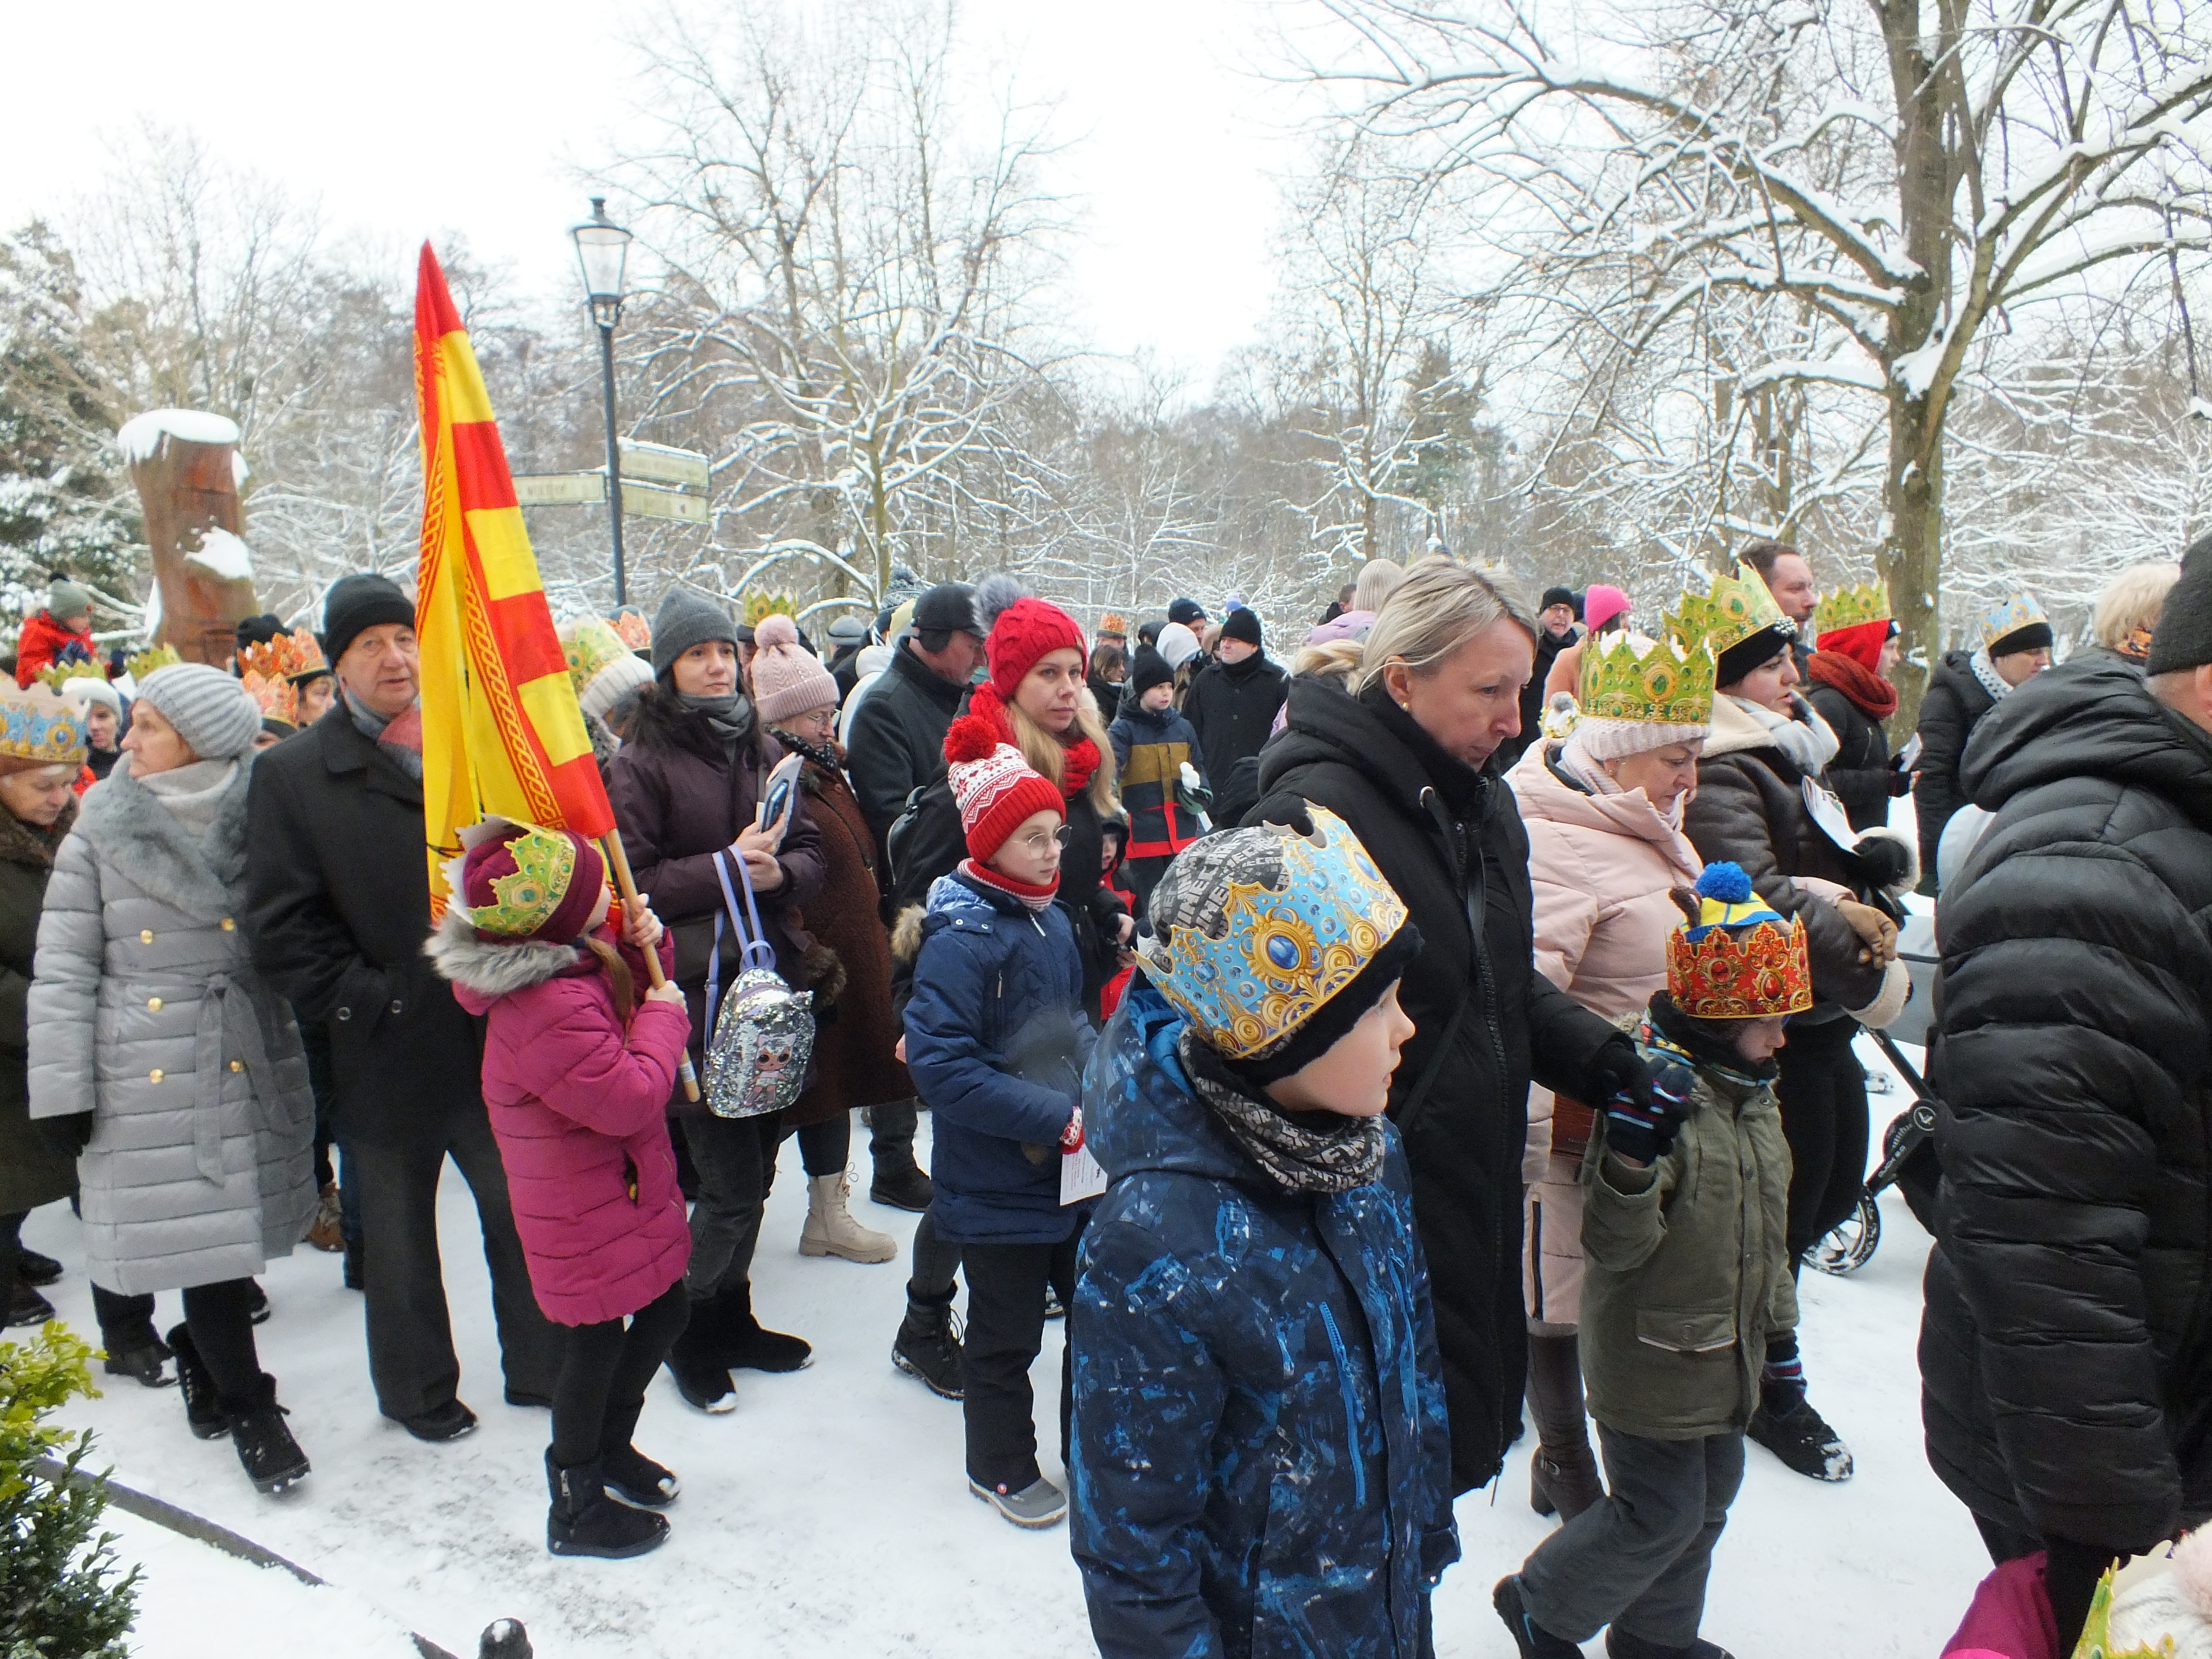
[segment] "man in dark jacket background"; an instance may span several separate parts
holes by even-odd
[[[1534,670],[1520,696],[1520,732],[1501,746],[1500,770],[1509,769],[1528,746],[1540,738],[1546,681],[1560,652],[1577,643],[1583,636],[1577,626],[1583,617],[1582,603],[1573,589],[1557,586],[1544,591],[1539,611]]]
[[[847,769],[864,816],[878,842],[878,868],[888,880],[892,872],[886,836],[915,790],[945,775],[943,743],[976,668],[984,660],[982,635],[975,616],[973,588],[963,583],[945,583],[926,591],[915,604],[912,635],[896,643],[891,664],[854,708],[847,757]],[[912,1212],[925,1211],[930,1202],[931,1183],[912,1154],[918,1120],[913,1102],[871,1109],[872,1200]]]
[[[1970,1510],[1996,1560],[2044,1551],[2062,1653],[2075,1644],[2098,1576],[2115,1556],[2143,1553],[2212,1514],[2212,537],[2197,543],[2160,617],[2145,678],[2117,658],[2028,680],[1969,745],[1960,779],[1972,801],[1996,815],[1942,902],[1942,1021],[1931,1077],[1946,1109],[1936,1137],[1943,1173],[1920,1345],[1927,1449],[1935,1471]]]
[[[1231,610],[1223,624],[1215,659],[1198,672],[1187,690],[1182,713],[1199,737],[1203,774],[1215,797],[1214,820],[1218,825],[1236,825],[1258,799],[1257,768],[1252,763],[1272,733],[1273,723],[1286,698],[1289,678],[1283,667],[1266,656],[1261,617],[1247,606]]]
[[[323,645],[341,690],[335,703],[314,726],[259,757],[249,795],[248,905],[242,918],[257,964],[303,1023],[323,1023],[329,1034],[348,1184],[358,1182],[362,1196],[368,1347],[380,1409],[425,1441],[453,1440],[475,1426],[475,1415],[457,1396],[459,1370],[445,1300],[435,1206],[441,1170],[449,1153],[472,1188],[483,1230],[509,1404],[550,1406],[560,1347],[532,1291],[480,1087],[481,1030],[422,953],[431,927],[423,833],[418,665],[412,603],[380,574],[342,577],[325,596]]]

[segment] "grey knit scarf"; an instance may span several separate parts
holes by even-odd
[[[1231,1073],[1224,1061],[1186,1028],[1178,1040],[1178,1055],[1200,1097],[1270,1183],[1282,1192],[1328,1194],[1350,1191],[1372,1183],[1379,1176],[1386,1146],[1379,1120],[1316,1113],[1289,1114],[1253,1093]]]

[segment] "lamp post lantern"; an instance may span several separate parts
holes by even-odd
[[[606,451],[607,485],[616,604],[618,608],[627,603],[620,465],[617,421],[613,338],[623,298],[623,271],[632,233],[607,219],[604,198],[593,198],[591,218],[572,228],[584,279],[591,315],[600,333]]]

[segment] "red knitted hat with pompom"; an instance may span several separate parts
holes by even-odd
[[[1018,749],[1001,741],[995,729],[984,719],[970,714],[952,722],[945,744],[950,785],[960,812],[969,854],[979,863],[988,863],[1017,827],[1036,812],[1049,810],[1065,818],[1066,805],[1060,789],[1029,767]]]
[[[1042,656],[1062,647],[1073,647],[1080,655],[1088,650],[1082,630],[1072,617],[1058,606],[1033,597],[1023,597],[1006,607],[996,619],[985,642],[993,685],[1001,697],[1011,701],[1020,683]]]

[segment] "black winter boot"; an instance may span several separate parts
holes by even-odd
[[[875,1107],[868,1113],[873,1173],[869,1196],[876,1203],[915,1213],[927,1212],[934,1194],[930,1176],[920,1169],[912,1152],[916,1131],[916,1103],[911,1100]]]
[[[35,1287],[50,1286],[61,1278],[63,1272],[62,1264],[55,1259],[25,1247],[19,1247],[17,1272],[21,1279]]]
[[[1786,1382],[1762,1382],[1761,1401],[1747,1426],[1747,1437],[1771,1451],[1794,1472],[1826,1482],[1836,1483],[1850,1480],[1854,1471],[1852,1454],[1806,1397],[1801,1372]]]
[[[567,1468],[557,1466],[549,1446],[546,1464],[551,1502],[548,1519],[548,1548],[553,1554],[626,1559],[647,1553],[666,1541],[669,1522],[659,1515],[613,1501],[605,1494],[603,1466],[599,1461]]]
[[[1531,1334],[1528,1339],[1527,1405],[1538,1429],[1539,1443],[1531,1462],[1531,1505],[1536,1513],[1570,1520],[1603,1499],[1605,1493],[1589,1436],[1577,1337]]]
[[[231,1431],[231,1422],[223,1409],[216,1382],[200,1357],[186,1325],[180,1322],[167,1334],[167,1345],[173,1352],[189,1428],[195,1437],[205,1440],[221,1437]]]
[[[949,1296],[944,1302],[925,1302],[909,1297],[907,1311],[893,1342],[892,1358],[896,1368],[922,1381],[933,1392],[945,1398],[957,1401],[963,1398],[962,1338]]]
[[[1584,1659],[1579,1644],[1558,1636],[1537,1624],[1523,1605],[1518,1576],[1511,1576],[1499,1581],[1493,1589],[1493,1607],[1516,1641],[1522,1659]]]
[[[639,1412],[632,1410],[617,1414],[605,1424],[601,1441],[601,1458],[606,1486],[627,1503],[658,1509],[672,1502],[680,1493],[680,1483],[672,1471],[637,1452],[632,1442]]]
[[[695,1408],[714,1415],[735,1411],[737,1402],[727,1364],[714,1352],[717,1317],[715,1298],[691,1303],[689,1322],[672,1345],[665,1362],[684,1401]]]
[[[792,1373],[811,1364],[811,1345],[795,1336],[771,1331],[761,1326],[752,1310],[750,1283],[717,1294],[710,1306],[726,1304],[726,1321],[710,1319],[714,1357],[733,1369],[751,1369],[770,1373]]]
[[[1608,1627],[1605,1645],[1609,1659],[1733,1659],[1733,1656],[1714,1644],[1698,1638],[1687,1646],[1674,1647],[1665,1646],[1615,1627]]]
[[[225,1414],[240,1462],[257,1490],[265,1494],[276,1492],[299,1481],[310,1472],[310,1462],[288,1429],[283,1408],[276,1403],[274,1378],[263,1373],[253,1398],[240,1408],[227,1409]]]
[[[56,1310],[49,1300],[30,1283],[19,1276],[8,1289],[9,1295],[5,1317],[6,1327],[12,1328],[29,1328],[43,1325],[55,1317]]]

